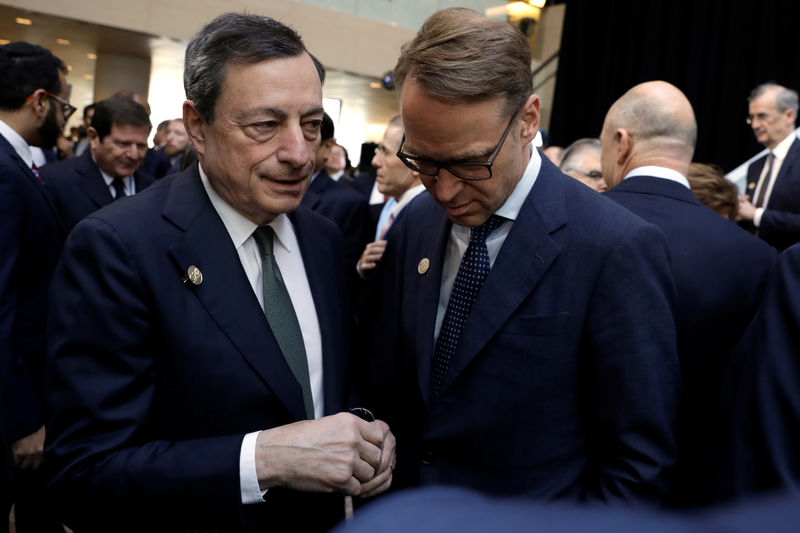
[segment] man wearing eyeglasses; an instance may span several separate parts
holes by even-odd
[[[747,122],[751,127],[758,142],[770,151],[767,155],[757,160],[748,167],[746,195],[740,197],[737,219],[743,222],[745,228],[750,230],[773,247],[782,250],[800,240],[800,144],[794,131],[798,108],[798,92],[773,83],[766,83],[755,88],[748,99],[749,111]]]
[[[151,127],[148,114],[144,107],[126,95],[117,95],[102,101],[96,105],[91,125],[87,132],[91,148],[81,156],[50,164],[40,170],[47,188],[52,192],[52,197],[68,232],[85,216],[114,201],[139,192],[154,182],[154,178],[139,169],[147,153],[147,140]]]
[[[776,255],[773,249],[704,206],[693,194],[687,177],[698,131],[691,103],[677,87],[660,80],[637,85],[624,94],[608,111],[601,134],[603,174],[609,188],[605,195],[661,229],[666,236],[677,293],[676,321],[682,380],[682,401],[679,419],[678,442],[679,455],[671,501],[675,505],[699,505],[707,502],[712,474],[706,467],[711,461],[710,430],[721,381],[732,351],[757,309],[766,279]]]
[[[601,153],[601,144],[598,139],[590,138],[584,138],[574,142],[565,149],[559,167],[563,172],[599,192],[605,191],[607,187],[603,176],[600,157]]]
[[[404,48],[393,72],[400,92],[405,135],[397,156],[419,174],[428,192],[411,203],[394,229],[369,291],[366,317],[374,333],[366,366],[377,417],[386,414],[398,439],[396,486],[447,484],[469,487],[489,494],[520,495],[543,500],[637,501],[659,499],[665,489],[663,473],[674,462],[679,375],[672,310],[673,286],[662,232],[560,172],[531,145],[539,126],[539,100],[532,90],[529,43],[517,29],[467,9],[451,8],[434,13]]]
[[[58,215],[47,194],[32,158],[29,146],[52,147],[74,108],[67,103],[69,88],[65,78],[66,68],[62,61],[43,48],[23,42],[16,42],[0,47],[0,79],[6,80],[0,91],[0,227],[0,392],[0,442],[3,455],[0,466],[8,474],[11,466],[6,460],[10,450],[16,470],[15,494],[18,531],[50,531],[57,524],[41,506],[46,499],[41,471],[45,430],[43,424],[43,364],[45,345],[44,333],[48,286],[65,237]],[[7,476],[0,474],[0,530],[8,524]]]

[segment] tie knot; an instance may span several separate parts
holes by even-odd
[[[271,226],[260,226],[254,231],[253,236],[258,246],[261,256],[273,255],[273,247],[274,231]]]
[[[477,242],[485,242],[489,235],[503,223],[506,219],[493,213],[486,222],[479,226],[471,228],[470,235],[470,243]]]

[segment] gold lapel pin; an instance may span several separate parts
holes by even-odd
[[[192,265],[187,268],[187,275],[189,280],[193,285],[198,286],[202,283],[203,279],[202,272],[196,266]]]
[[[752,190],[753,189],[754,189],[756,185],[755,182],[752,182],[748,184],[748,189]]]
[[[430,262],[428,258],[424,258],[419,261],[418,266],[418,272],[420,275],[424,275],[428,270],[430,265]]]

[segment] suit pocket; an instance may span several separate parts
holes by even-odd
[[[523,316],[514,316],[508,320],[501,330],[502,333],[516,335],[539,336],[553,336],[562,334],[566,331],[569,315],[568,311],[547,315]]]

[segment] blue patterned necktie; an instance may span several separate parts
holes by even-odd
[[[432,385],[433,399],[437,398],[462,334],[463,328],[475,300],[489,273],[490,263],[486,241],[489,235],[507,219],[493,214],[483,225],[471,228],[469,244],[460,264],[446,310],[435,347],[432,365]]]
[[[259,249],[262,261],[262,278],[263,308],[269,324],[287,363],[302,389],[305,411],[308,419],[314,420],[314,409],[309,374],[308,362],[300,325],[289,294],[283,280],[273,252],[274,230],[269,226],[261,226],[255,230],[253,235]]]

